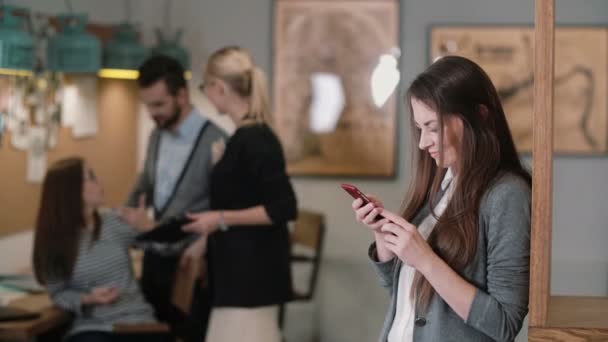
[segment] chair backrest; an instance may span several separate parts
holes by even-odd
[[[325,233],[325,220],[322,214],[306,210],[300,210],[292,232],[291,233],[292,254],[291,258],[293,263],[298,263],[307,262],[312,264],[312,269],[307,290],[303,293],[297,294],[295,300],[310,300],[314,295],[318,277],[321,261],[323,244]],[[293,248],[299,245],[305,247],[312,251],[312,255],[303,255],[295,253]]]
[[[184,267],[179,267],[175,274],[173,291],[172,294],[172,304],[186,315],[189,315],[191,307],[193,295],[193,290],[196,282],[202,272],[201,268],[203,264],[200,260],[195,260],[191,259]]]

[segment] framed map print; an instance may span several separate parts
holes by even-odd
[[[604,154],[608,151],[608,109],[607,105],[608,41],[608,29],[603,27],[591,27],[557,26],[555,33],[554,115],[554,148],[556,153],[585,155]],[[431,27],[430,38],[430,61],[445,55],[460,55],[474,60],[487,72],[495,85],[501,98],[518,150],[522,152],[530,152],[532,147],[533,83],[533,27],[525,26],[438,26]]]

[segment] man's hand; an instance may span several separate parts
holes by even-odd
[[[134,208],[125,206],[117,209],[118,213],[122,219],[134,228],[139,231],[148,231],[152,229],[155,225],[153,220],[149,218],[147,214],[146,201],[146,195],[142,193],[139,197],[138,206]]]

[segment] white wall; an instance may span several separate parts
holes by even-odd
[[[365,258],[365,251],[370,238],[364,230],[355,224],[349,209],[349,200],[338,187],[343,178],[293,178],[300,206],[325,212],[327,216],[328,233],[323,268],[317,300],[319,305],[315,309],[323,341],[369,341],[374,339],[381,324],[386,303],[386,296],[378,287]],[[565,294],[608,295],[608,211],[608,157],[587,158],[558,156],[555,160],[553,257],[552,288],[554,293]],[[172,23],[182,25],[185,29],[184,43],[192,52],[194,87],[199,80],[200,66],[211,52],[224,45],[237,44],[250,49],[255,59],[263,69],[271,71],[273,0],[182,0],[173,2]],[[450,0],[401,0],[401,47],[403,52],[402,77],[405,85],[427,65],[427,30],[429,25],[441,23],[533,23],[533,0]],[[347,179],[366,191],[378,195],[392,209],[399,207],[409,176],[407,165],[408,131],[405,108],[399,108],[399,147],[396,178],[387,180]],[[570,24],[608,24],[608,3],[604,0],[589,0],[585,1],[557,0],[557,23]],[[134,20],[140,22],[145,30],[144,39],[149,45],[153,40],[149,29],[162,23],[163,2],[159,0],[133,0]],[[81,0],[72,2],[77,10],[96,11],[91,14],[92,20],[108,22],[121,20],[122,0]],[[53,11],[64,6],[61,0],[20,0],[8,2]],[[0,252],[6,257],[5,247],[14,245],[15,239],[11,242],[0,241]],[[301,319],[310,312],[295,313],[291,316],[292,321]],[[195,97],[194,102],[199,104],[208,113],[213,111],[201,103],[202,99]],[[229,128],[229,124],[222,120],[222,125]]]

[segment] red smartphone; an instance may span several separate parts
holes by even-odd
[[[340,185],[344,190],[354,198],[356,199],[360,198],[364,201],[363,202],[362,206],[364,206],[371,202],[372,202],[371,199],[364,194],[355,186],[350,184],[344,183]],[[376,222],[380,219],[378,217],[373,221]],[[383,217],[384,217],[381,213],[377,216]],[[376,206],[375,203],[374,206]]]
[[[363,202],[362,206],[366,205],[372,201],[355,186],[350,184],[344,183],[340,185],[342,186],[341,187],[354,198],[356,199],[360,198],[364,201]]]

